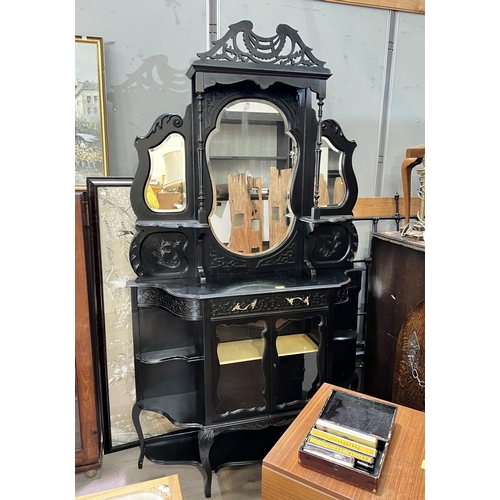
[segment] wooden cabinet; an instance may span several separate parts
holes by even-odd
[[[425,296],[425,243],[403,237],[397,232],[373,233],[367,307],[367,325],[365,343],[365,379],[364,392],[372,396],[391,401],[392,394],[398,337],[407,317]]]
[[[205,286],[199,286],[195,280],[171,280],[152,284],[138,281],[131,283],[134,326],[134,340],[137,401],[132,414],[141,445],[140,468],[144,457],[158,463],[190,462],[203,467],[207,473],[206,496],[210,496],[212,472],[226,465],[256,462],[262,458],[323,382],[341,383],[341,379],[333,369],[337,363],[337,337],[345,338],[346,330],[336,331],[334,318],[349,296],[357,300],[360,269],[348,271],[331,269],[323,272],[313,280],[298,274],[284,276],[264,275],[241,278],[214,278]],[[144,439],[139,416],[143,410],[162,414],[181,430],[164,436]],[[251,430],[261,430],[259,437],[252,437]]]
[[[133,419],[140,443],[139,468],[145,458],[160,464],[189,463],[201,466],[206,472],[205,496],[210,496],[212,473],[225,465],[259,462],[324,381],[351,386],[354,379],[357,306],[361,271],[353,262],[359,244],[352,212],[358,194],[351,158],[357,143],[346,138],[338,122],[321,119],[327,80],[332,74],[290,27],[280,24],[275,40],[255,34],[249,21],[232,24],[227,34],[190,66],[186,75],[192,80],[192,101],[183,117],[167,113],[160,115],[147,134],[135,140],[139,163],[130,192],[131,205],[137,217],[136,232],[130,246],[130,263],[138,278],[127,282],[131,290],[137,400],[133,408]],[[184,200],[175,209],[152,208],[144,195],[153,177],[168,185],[181,179],[178,189]],[[320,172],[323,178],[340,173],[347,189],[338,203],[320,202]],[[158,436],[144,436],[141,420],[143,411],[162,415],[178,428]],[[323,164],[320,159],[324,139],[335,154]],[[311,105],[315,94],[319,112]],[[244,39],[244,48],[233,50]],[[344,356],[348,345],[353,355]]]
[[[83,213],[81,201],[82,193],[78,191],[75,194],[75,378],[75,469],[77,473],[86,471],[89,478],[95,474],[95,470],[101,466],[101,441],[96,393],[95,364],[90,324],[86,261],[85,256]]]

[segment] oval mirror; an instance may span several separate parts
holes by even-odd
[[[207,160],[212,183],[214,203],[209,218],[209,223],[218,241],[229,250],[237,254],[252,255],[271,250],[283,242],[289,233],[294,221],[290,205],[290,189],[295,170],[297,145],[289,130],[288,121],[280,109],[269,102],[256,99],[234,101],[225,107],[218,116],[216,127],[208,138],[206,148]]]
[[[344,177],[342,169],[343,159],[344,153],[336,149],[326,137],[322,137],[320,170],[319,189],[319,197],[318,204],[320,207],[333,206],[338,206],[342,204],[346,197],[346,189]]]
[[[154,148],[149,149],[150,161],[151,161],[150,172],[146,186],[145,199],[149,208],[154,211],[161,212],[178,212],[184,210],[186,205],[185,184],[185,144],[184,137],[177,133],[172,133],[166,137],[164,141]]]

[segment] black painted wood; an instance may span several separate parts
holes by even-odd
[[[198,54],[187,73],[192,82],[192,101],[184,117],[162,113],[145,136],[136,139],[139,162],[131,193],[131,204],[138,217],[137,231],[130,249],[130,261],[139,278],[129,283],[132,297],[137,401],[132,415],[140,440],[139,468],[145,457],[157,463],[188,463],[202,467],[206,474],[205,496],[210,497],[211,474],[224,465],[260,461],[324,381],[339,384],[348,379],[350,362],[344,359],[355,334],[360,271],[352,264],[359,244],[351,212],[357,198],[357,185],[352,165],[352,156],[356,143],[345,138],[337,121],[318,118],[311,103],[315,96],[321,108],[326,92],[326,81],[331,75],[324,62],[317,59],[295,30],[286,25],[278,25],[275,36],[265,38],[253,33],[249,20],[231,25],[228,32],[207,52]],[[280,110],[296,143],[296,170],[290,190],[290,229],[285,241],[268,251],[247,255],[232,252],[219,242],[207,220],[216,196],[206,158],[206,141],[216,129],[220,113],[235,100],[265,100]],[[148,208],[144,195],[151,168],[149,149],[163,142],[172,132],[181,134],[185,141],[187,207],[181,212],[156,212]],[[313,208],[318,193],[318,135],[324,134],[337,149],[344,152],[343,169],[348,192],[343,206]],[[180,428],[177,432],[146,439],[142,435],[139,416],[142,410],[158,412]],[[219,363],[221,351],[231,341],[233,347],[250,344],[258,354],[251,361]],[[281,351],[286,335],[307,339],[310,347],[302,352]],[[288,151],[278,150],[278,169],[286,163]]]

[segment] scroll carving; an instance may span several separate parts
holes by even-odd
[[[158,258],[157,264],[161,266],[173,269],[180,267],[181,260],[179,254],[179,250],[175,250],[180,244],[182,240],[166,240],[162,239],[156,243],[157,250],[151,253]]]
[[[175,128],[180,128],[183,124],[183,119],[179,116],[175,114],[165,113],[157,118],[155,122],[148,133],[144,138],[147,138],[154,134],[159,130],[171,123]]]
[[[322,246],[319,249],[319,253],[322,257],[326,258],[330,257],[337,252],[338,248],[342,243],[341,235],[340,231],[333,230],[327,233],[321,234],[320,238],[323,242]]]
[[[209,250],[209,264],[211,268],[228,268],[245,267],[245,263],[241,260],[237,260],[231,257],[225,255],[220,252],[219,249],[211,246]]]
[[[285,24],[278,25],[276,29],[276,35],[272,37],[262,37],[252,32],[253,26],[252,21],[244,20],[229,26],[229,29],[225,36],[214,42],[214,47],[207,52],[196,54],[202,59],[207,59],[232,62],[242,62],[247,63],[251,62],[259,64],[265,63],[270,64],[312,67],[323,68],[325,63],[316,58],[312,53],[312,49],[305,45],[297,31]]]
[[[201,306],[198,300],[175,297],[160,289],[139,289],[137,296],[138,304],[142,306],[153,305],[163,307],[172,313],[188,320],[197,320],[202,318]]]
[[[296,244],[294,240],[293,242],[286,247],[283,251],[276,255],[260,260],[256,266],[257,268],[262,267],[280,265],[292,264],[295,262],[296,248]]]
[[[335,305],[340,305],[338,304],[346,303],[349,299],[348,292],[348,288],[340,288],[342,289],[337,289],[335,295]]]

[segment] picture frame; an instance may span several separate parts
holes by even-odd
[[[346,4],[358,6],[375,8],[398,11],[421,14],[425,14],[425,0],[321,0],[324,1],[334,3]]]
[[[137,446],[139,442],[132,418],[132,409],[136,400],[134,351],[133,346],[131,294],[127,282],[137,277],[130,264],[129,255],[130,246],[135,233],[136,216],[129,201],[133,177],[87,177],[87,189],[83,192],[84,203],[87,207],[86,252],[89,257],[89,276],[91,323],[98,361],[100,404],[104,454]],[[140,416],[145,438],[178,430],[167,419],[153,412],[144,411]]]
[[[86,189],[86,177],[109,176],[107,128],[107,120],[105,88],[104,43],[102,37],[87,37],[76,35],[75,40],[75,189]]]

